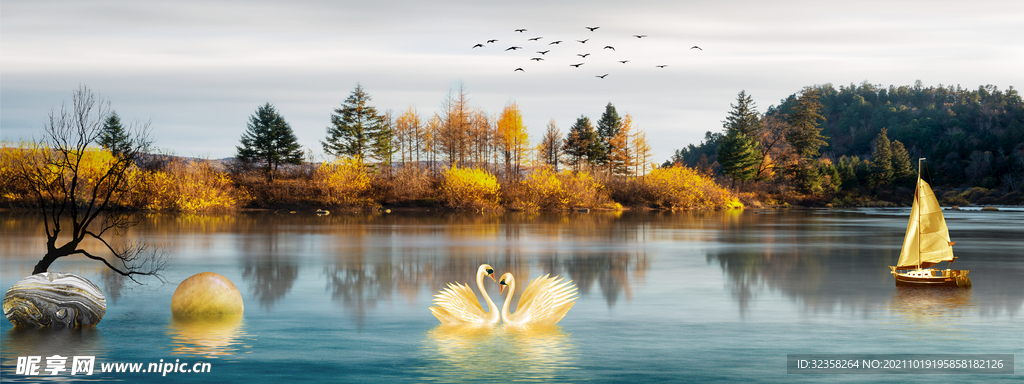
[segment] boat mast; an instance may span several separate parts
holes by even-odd
[[[917,237],[918,241],[918,260],[917,269],[920,270],[921,268],[921,222],[920,217],[922,208],[920,203],[919,188],[920,184],[921,162],[926,158],[919,158],[919,163],[917,179],[915,190],[914,204],[918,205],[917,220],[917,227],[918,233]]]

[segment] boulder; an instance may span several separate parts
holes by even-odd
[[[13,285],[6,293],[3,302],[4,315],[16,327],[76,327],[96,325],[104,316],[106,308],[105,297],[97,285],[82,277],[67,273],[46,272],[25,277]]]

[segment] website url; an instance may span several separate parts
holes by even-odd
[[[67,374],[74,375],[93,375],[97,364],[95,356],[76,356],[72,357],[66,356],[54,355],[49,357],[35,356],[21,356],[17,358],[16,375],[34,376]],[[100,373],[158,373],[164,376],[170,373],[210,373],[212,369],[212,364],[203,362],[189,363],[176,359],[172,362],[160,358],[159,362],[147,363],[125,363],[115,362],[98,364]]]

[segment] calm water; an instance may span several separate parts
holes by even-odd
[[[50,270],[77,273],[97,283],[108,297],[108,312],[98,327],[80,330],[14,331],[8,321],[1,321],[3,382],[30,379],[14,374],[18,356],[50,356],[96,356],[96,374],[87,379],[158,382],[271,382],[304,380],[347,382],[659,382],[702,381],[782,382],[947,381],[1022,382],[1024,367],[1024,210],[946,212],[960,269],[971,269],[973,290],[897,290],[887,267],[897,259],[910,209],[850,211],[762,211],[695,213],[603,213],[556,215],[435,215],[428,213],[340,214],[318,217],[312,214],[152,215],[128,234],[161,247],[172,256],[165,285],[153,280],[143,287],[117,278],[93,262],[79,258],[60,260]],[[582,296],[557,327],[532,331],[459,332],[443,329],[428,310],[432,296],[449,281],[471,282],[478,264],[490,263],[498,273],[513,272],[521,284],[546,272],[574,279]],[[786,375],[787,353],[993,353],[1016,355],[1015,375]],[[242,292],[247,311],[240,321],[210,324],[179,323],[171,319],[170,300],[178,282],[203,270],[217,272],[231,279]],[[0,211],[1,286],[9,287],[29,272],[44,250],[41,222],[34,216]],[[99,373],[100,363],[152,363],[161,362],[210,363],[211,373]],[[485,281],[489,294],[501,306],[496,283]]]

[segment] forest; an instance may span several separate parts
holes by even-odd
[[[676,163],[698,168],[725,181],[741,181],[740,188],[760,195],[768,200],[792,190],[803,204],[870,205],[905,204],[918,170],[917,159],[925,158],[921,173],[947,204],[1024,204],[1020,190],[1024,179],[1024,104],[1013,86],[1005,91],[991,85],[970,89],[942,85],[926,87],[919,81],[912,86],[883,86],[866,83],[835,87],[831,84],[808,87],[759,113],[745,92],[741,92],[721,131],[708,131],[703,142],[678,149],[666,164]],[[806,95],[816,99],[819,152],[810,156],[795,154],[793,140],[801,140],[794,118],[807,109],[801,103]],[[749,142],[743,152],[736,143],[741,132]]]

